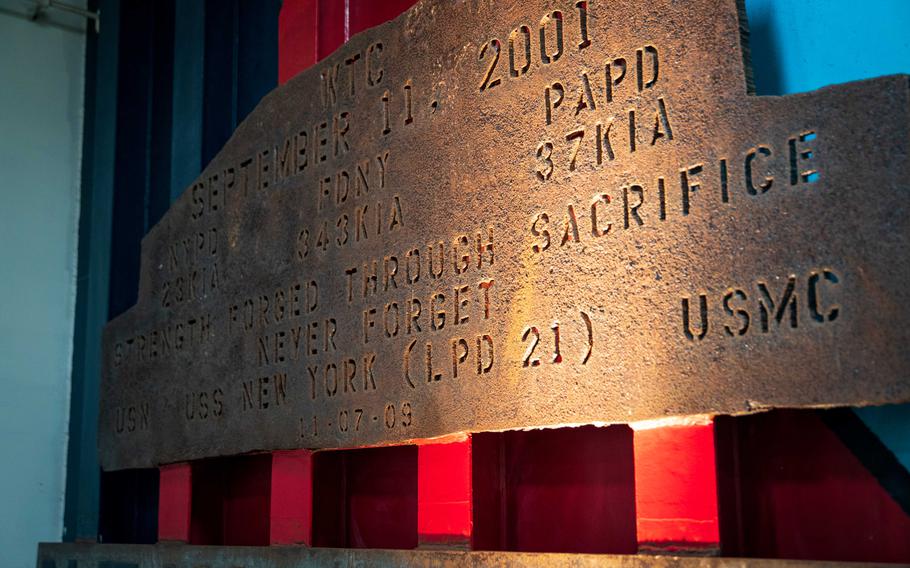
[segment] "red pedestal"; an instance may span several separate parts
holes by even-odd
[[[418,446],[418,538],[419,546],[443,546],[455,548],[470,548],[473,524],[472,513],[472,452],[471,437],[462,440],[422,444]]]
[[[189,542],[190,530],[192,488],[192,469],[188,462],[160,467],[159,474],[158,542]]]
[[[474,518],[473,547],[478,550],[505,550],[509,551],[632,554],[636,553],[634,476],[633,465],[633,432],[626,425],[606,427],[587,426],[571,428],[479,433],[472,435]]]
[[[272,469],[270,519],[270,545],[312,545],[313,477],[313,467],[312,452],[304,450],[274,452],[272,456]]]
[[[634,449],[637,535],[640,551],[674,551],[716,554],[720,549],[715,449],[713,420],[702,424],[665,426],[635,430],[634,435]]]
[[[418,546],[417,527],[418,450],[414,445],[392,446],[315,452],[313,458],[314,499],[313,510],[313,545],[318,547],[412,549]]]
[[[905,474],[892,454],[894,469],[887,470],[888,458],[877,452],[888,451],[850,410],[779,410],[743,417],[718,417],[717,429],[720,486],[723,491],[723,555],[728,556],[816,560],[846,562],[910,563],[910,510],[901,507],[898,493],[890,493],[882,481],[899,490],[908,487]]]

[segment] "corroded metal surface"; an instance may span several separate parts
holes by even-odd
[[[908,225],[908,78],[888,77],[784,98],[748,96],[735,0],[423,1],[397,20],[355,37],[337,53],[268,95],[143,242],[139,303],[106,328],[100,438],[102,467],[116,469],[275,448],[327,448],[397,442],[455,432],[595,422],[623,422],[702,413],[740,413],[775,407],[877,404],[910,400]]]
[[[539,566],[610,567],[633,568],[644,566],[659,568],[719,568],[753,566],[768,568],[783,568],[841,566],[860,566],[864,564],[778,560],[632,555],[548,554],[538,553],[393,550],[313,549],[298,547],[240,547],[159,545],[40,544],[38,555],[38,568],[73,568],[74,563],[76,568],[103,568],[113,566],[128,568],[284,568],[313,566],[396,567],[498,566],[503,568]]]

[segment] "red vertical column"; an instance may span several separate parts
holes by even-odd
[[[354,34],[394,18],[414,4],[416,0],[385,0],[381,2],[374,0],[284,0],[279,17],[279,83],[283,83],[327,56],[344,43]]]
[[[159,467],[159,474],[158,542],[166,541],[189,542],[190,536],[191,503],[192,497],[192,469],[190,463],[182,463]]]
[[[359,32],[378,25],[395,18],[413,5],[418,0],[384,0],[380,2],[373,0],[347,0],[348,12],[347,16],[349,37]]]
[[[473,524],[472,515],[472,454],[471,437],[462,440],[427,443],[418,446],[418,542],[420,547],[435,546],[466,548],[471,546]]]
[[[720,548],[716,467],[713,419],[708,418],[701,422],[653,427],[632,425],[634,429],[634,451],[637,535],[640,552],[655,552],[666,551],[717,554]]]
[[[278,40],[279,44],[278,61],[279,84],[283,84],[295,75],[316,63],[318,59],[318,0],[285,0],[282,5],[279,16],[278,29]]]
[[[317,46],[316,61],[322,60],[346,42],[349,37],[348,26],[348,2],[344,0],[317,0],[318,6],[316,12]]]
[[[270,520],[270,544],[277,545],[303,544],[308,546],[312,545],[313,517],[313,453],[305,449],[293,451],[280,451],[272,453]]]

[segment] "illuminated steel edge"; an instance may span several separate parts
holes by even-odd
[[[267,95],[216,157],[143,240],[138,304],[106,326],[99,434],[101,464],[110,470],[282,448],[334,448],[397,443],[460,432],[590,423],[629,422],[699,414],[740,414],[772,408],[880,404],[910,400],[910,267],[907,262],[908,78],[898,75],[787,97],[749,97],[736,0],[492,1],[423,1],[394,21],[356,36],[332,56]]]
[[[804,566],[860,566],[864,564],[810,561],[634,555],[612,555],[422,550],[368,550],[292,547],[236,547],[169,545],[128,545],[79,543],[55,544],[41,543],[38,552],[38,568],[73,568],[72,560],[77,568],[99,568],[112,565],[125,568],[184,568],[200,566],[238,568],[320,566],[379,566],[383,567],[440,566],[494,566],[509,567],[550,565],[587,566],[663,567],[698,568],[745,566],[791,567]]]

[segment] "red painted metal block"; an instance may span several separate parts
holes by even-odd
[[[717,424],[721,485],[724,497],[722,504],[723,555],[730,556],[838,561],[910,563],[910,509],[902,508],[895,495],[889,492],[867,466],[882,465],[862,461],[825,422],[831,414],[844,411],[777,410],[757,415],[719,418]],[[898,490],[909,486],[897,485]]]
[[[473,547],[478,550],[632,554],[636,553],[634,476],[632,450],[632,430],[624,426],[585,427],[472,434],[474,530]]]
[[[272,456],[268,454],[259,454],[200,460],[193,463],[192,486],[192,512],[190,530],[190,544],[239,546],[265,546],[269,544],[271,473]]]
[[[188,542],[190,538],[191,503],[192,497],[192,469],[190,463],[181,463],[160,467],[159,473],[158,541]]]
[[[472,461],[471,440],[469,436],[465,440],[422,444],[418,446],[418,545],[443,545],[457,547],[469,547],[472,535]]]
[[[313,465],[312,452],[305,450],[273,452],[272,457],[270,525],[270,544],[275,545],[312,544],[313,482]]]
[[[278,58],[279,83],[283,84],[295,75],[311,66],[317,62],[318,31],[317,24],[317,12],[318,0],[284,0],[279,16],[278,29]]]
[[[318,451],[313,454],[314,493],[313,520],[313,545],[322,547],[411,549],[417,547],[417,470],[418,454],[416,446],[406,445],[349,450]]]
[[[700,551],[711,554],[719,550],[718,500],[713,420],[702,424],[665,426],[634,430],[635,489],[636,499],[637,533],[640,550]]]

